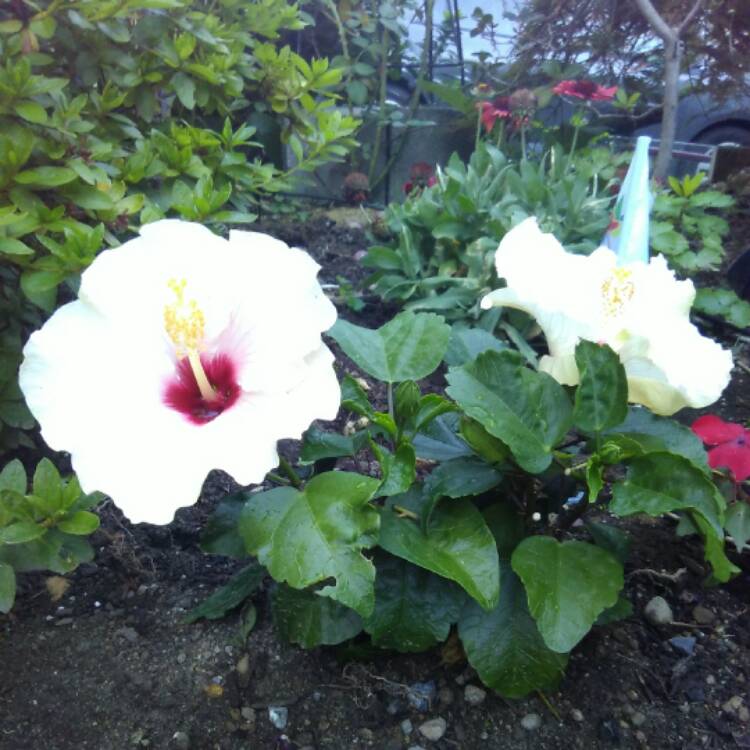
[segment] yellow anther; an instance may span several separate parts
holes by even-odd
[[[164,324],[167,334],[175,346],[179,356],[184,356],[191,351],[198,351],[203,343],[205,324],[205,316],[194,299],[185,300],[186,279],[169,279],[168,286],[176,298],[174,303],[164,306]]]
[[[207,401],[212,401],[217,397],[217,393],[209,381],[200,358],[200,351],[203,345],[205,329],[205,315],[194,299],[185,300],[185,289],[188,282],[184,279],[171,279],[166,283],[176,298],[175,302],[164,307],[164,325],[167,334],[174,345],[178,358],[187,357],[202,397]]]
[[[632,299],[635,291],[635,285],[632,279],[632,271],[626,268],[615,268],[612,272],[609,277],[605,279],[601,286],[602,300],[604,314],[608,317],[618,317],[623,311],[628,302]]]

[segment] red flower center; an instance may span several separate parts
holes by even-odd
[[[239,398],[241,391],[237,379],[235,363],[225,354],[217,354],[212,356],[202,355],[200,359],[208,379],[216,393],[216,398],[207,401],[202,395],[188,359],[184,357],[178,361],[174,374],[164,386],[163,400],[166,405],[182,414],[192,423],[198,425],[208,423],[233,406]]]

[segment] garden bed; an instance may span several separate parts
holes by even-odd
[[[559,692],[509,702],[485,690],[452,639],[442,649],[415,656],[371,651],[363,638],[348,646],[307,651],[280,642],[274,633],[265,591],[257,595],[258,623],[243,644],[238,614],[221,621],[184,625],[185,613],[230,577],[240,563],[199,551],[200,531],[217,501],[237,486],[225,474],[211,474],[198,505],[181,510],[169,526],[131,525],[110,502],[101,511],[102,525],[92,538],[97,557],[68,576],[71,585],[58,601],[52,601],[42,574],[22,576],[17,604],[9,616],[0,616],[0,746],[2,750],[90,748],[331,748],[525,748],[610,747],[701,748],[750,747],[750,619],[750,561],[728,552],[744,572],[723,588],[702,587],[707,573],[701,545],[693,539],[675,539],[672,521],[619,521],[633,532],[634,545],[626,570],[625,594],[635,606],[632,617],[595,631],[575,650]],[[356,284],[366,275],[353,256],[367,246],[362,232],[318,214],[304,223],[268,221],[259,228],[310,250],[322,265],[321,282],[335,285],[341,276]],[[713,411],[738,422],[750,418],[750,382],[745,372],[735,370],[735,380]],[[358,314],[340,305],[341,315],[362,325],[379,326],[395,311],[370,304]],[[657,595],[672,607],[672,624],[654,625],[644,615],[644,606]],[[337,350],[339,376],[355,367]],[[436,373],[428,385],[442,387],[442,374]],[[367,473],[370,462],[362,458],[356,468]]]

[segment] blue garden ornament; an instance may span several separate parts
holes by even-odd
[[[640,136],[637,140],[633,157],[614,208],[614,227],[609,229],[602,243],[617,253],[618,265],[626,265],[636,262],[649,263],[649,216],[652,203],[652,198],[649,187],[649,145],[652,139],[647,136]]]

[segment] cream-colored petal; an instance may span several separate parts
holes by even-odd
[[[573,352],[556,356],[544,355],[539,362],[539,370],[548,374],[560,383],[564,385],[573,386],[579,384],[580,376]]]

